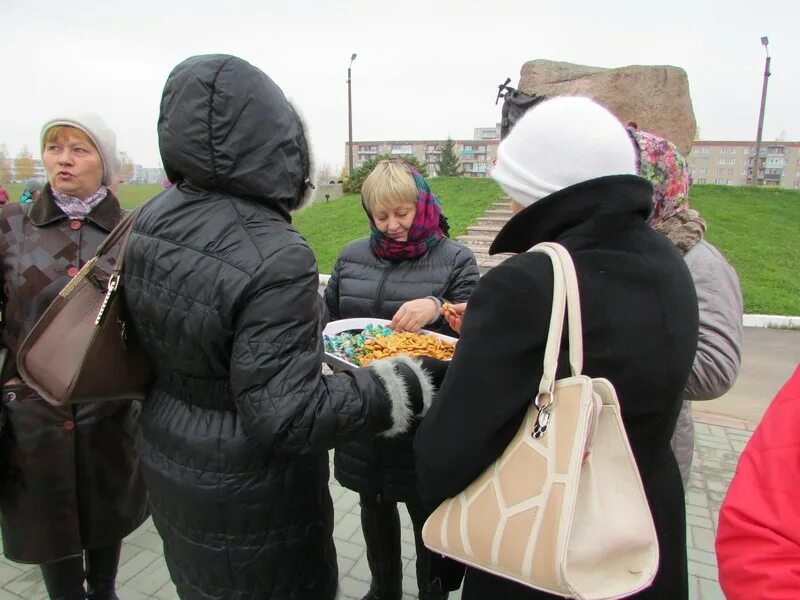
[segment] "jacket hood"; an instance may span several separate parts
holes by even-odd
[[[245,198],[295,211],[302,205],[309,187],[310,159],[303,125],[297,113],[282,91],[265,73],[242,59],[228,55],[203,55],[189,58],[178,65],[168,77],[162,97],[158,124],[159,146],[163,164],[170,181],[174,183],[185,180],[202,189]]]

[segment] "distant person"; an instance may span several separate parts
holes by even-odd
[[[716,546],[720,585],[727,600],[787,600],[800,597],[800,439],[800,364],[794,373],[774,398],[739,459],[738,465],[720,510]]]
[[[412,165],[398,159],[380,161],[363,182],[361,193],[363,207],[369,219],[371,236],[351,242],[341,251],[324,293],[325,302],[332,319],[367,317],[388,319],[395,330],[416,332],[423,328],[455,335],[438,311],[444,302],[466,302],[478,282],[479,273],[475,257],[467,247],[447,237],[449,230],[438,200],[423,177]],[[417,582],[420,600],[438,600],[447,596],[430,581],[430,554],[422,541],[421,528],[428,515],[418,495],[414,462],[413,429],[405,436],[392,440],[379,437],[351,441],[337,447],[335,453],[335,476],[344,487],[359,492],[361,521],[371,575],[371,587],[364,600],[401,600],[403,568],[398,502],[404,502],[411,518],[415,538]]]
[[[97,248],[124,216],[121,207],[111,190],[116,136],[97,115],[67,113],[46,122],[41,131],[41,151],[48,182],[31,203],[6,205],[0,212],[0,300],[3,315],[2,344],[11,351],[2,374],[2,409],[6,416],[5,429],[0,437],[0,521],[4,554],[11,561],[39,565],[50,600],[116,600],[115,582],[123,538],[137,528],[147,517],[146,496],[134,440],[140,406],[138,402],[114,400],[54,407],[44,400],[18,375],[14,361],[20,344],[62,288],[94,257]],[[114,262],[104,256],[95,267],[110,276]]]
[[[9,200],[9,195],[7,191],[4,187],[0,185],[0,205],[2,205],[6,204]]]
[[[209,55],[187,58],[170,73],[163,92],[158,123],[159,149],[171,186],[144,206],[135,221],[126,253],[123,290],[136,332],[154,360],[156,381],[143,406],[139,444],[154,522],[162,537],[167,565],[180,597],[187,600],[334,600],[338,585],[336,553],[332,535],[335,516],[329,490],[328,449],[358,435],[392,437],[404,433],[424,410],[432,392],[429,377],[415,360],[404,357],[377,362],[368,368],[330,376],[322,376],[324,304],[319,292],[319,272],[313,252],[291,224],[291,214],[308,200],[311,165],[304,125],[280,88],[263,72],[243,60],[229,55]]]
[[[502,454],[517,431],[540,383],[553,299],[553,266],[546,255],[526,251],[539,242],[556,241],[570,251],[579,281],[583,328],[584,375],[609,379],[618,393],[621,414],[652,512],[659,546],[660,564],[652,586],[631,597],[639,599],[688,600],[685,506],[679,470],[669,444],[697,344],[697,302],[690,273],[673,244],[646,224],[652,208],[652,186],[636,174],[635,152],[624,126],[609,111],[585,97],[557,97],[538,104],[524,114],[499,147],[493,177],[511,198],[514,215],[494,239],[490,253],[517,253],[483,275],[463,313],[460,339],[436,400],[420,426],[414,444],[420,493],[432,507],[460,493]],[[557,597],[467,566],[462,600],[534,600]],[[563,346],[558,377],[567,377],[567,349]],[[457,584],[448,569],[446,588]]]
[[[19,200],[21,204],[27,204],[37,200],[44,186],[44,180],[37,178],[31,178],[25,181],[22,195]]]
[[[161,182],[163,189],[167,189],[171,187],[172,183],[168,177],[164,177]]]
[[[694,445],[694,426],[691,401],[708,400],[720,397],[734,385],[741,363],[743,300],[736,272],[721,253],[705,239],[706,223],[699,213],[689,206],[690,183],[685,159],[674,144],[652,133],[629,128],[637,154],[637,172],[654,185],[653,210],[648,222],[654,229],[667,236],[682,254],[694,281],[699,307],[699,341],[692,369],[683,396],[684,400],[671,444],[680,468],[684,488],[689,483]]]

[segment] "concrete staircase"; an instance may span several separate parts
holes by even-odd
[[[496,235],[502,227],[512,216],[510,199],[506,197],[497,201],[480,217],[476,221],[474,225],[468,227],[466,235],[456,238],[472,250],[476,258],[480,272],[483,274],[513,254],[500,254],[489,256],[488,250]]]

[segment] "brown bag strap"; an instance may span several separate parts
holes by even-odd
[[[118,256],[113,271],[115,275],[121,271],[128,239],[135,219],[144,205],[142,205],[133,211],[126,214],[123,218],[114,228],[100,245],[97,250],[95,256],[98,257],[105,255],[117,242],[121,242]]]

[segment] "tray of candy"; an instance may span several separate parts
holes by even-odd
[[[364,346],[377,338],[387,338],[393,335],[400,337],[414,337],[414,334],[395,334],[389,328],[390,321],[376,318],[351,318],[333,321],[328,324],[323,331],[323,340],[325,349],[324,362],[334,368],[345,370],[353,369],[362,367],[359,358],[365,350]],[[426,330],[421,330],[417,336],[434,336],[447,343],[454,345],[458,339]],[[406,353],[401,350],[398,354]]]

